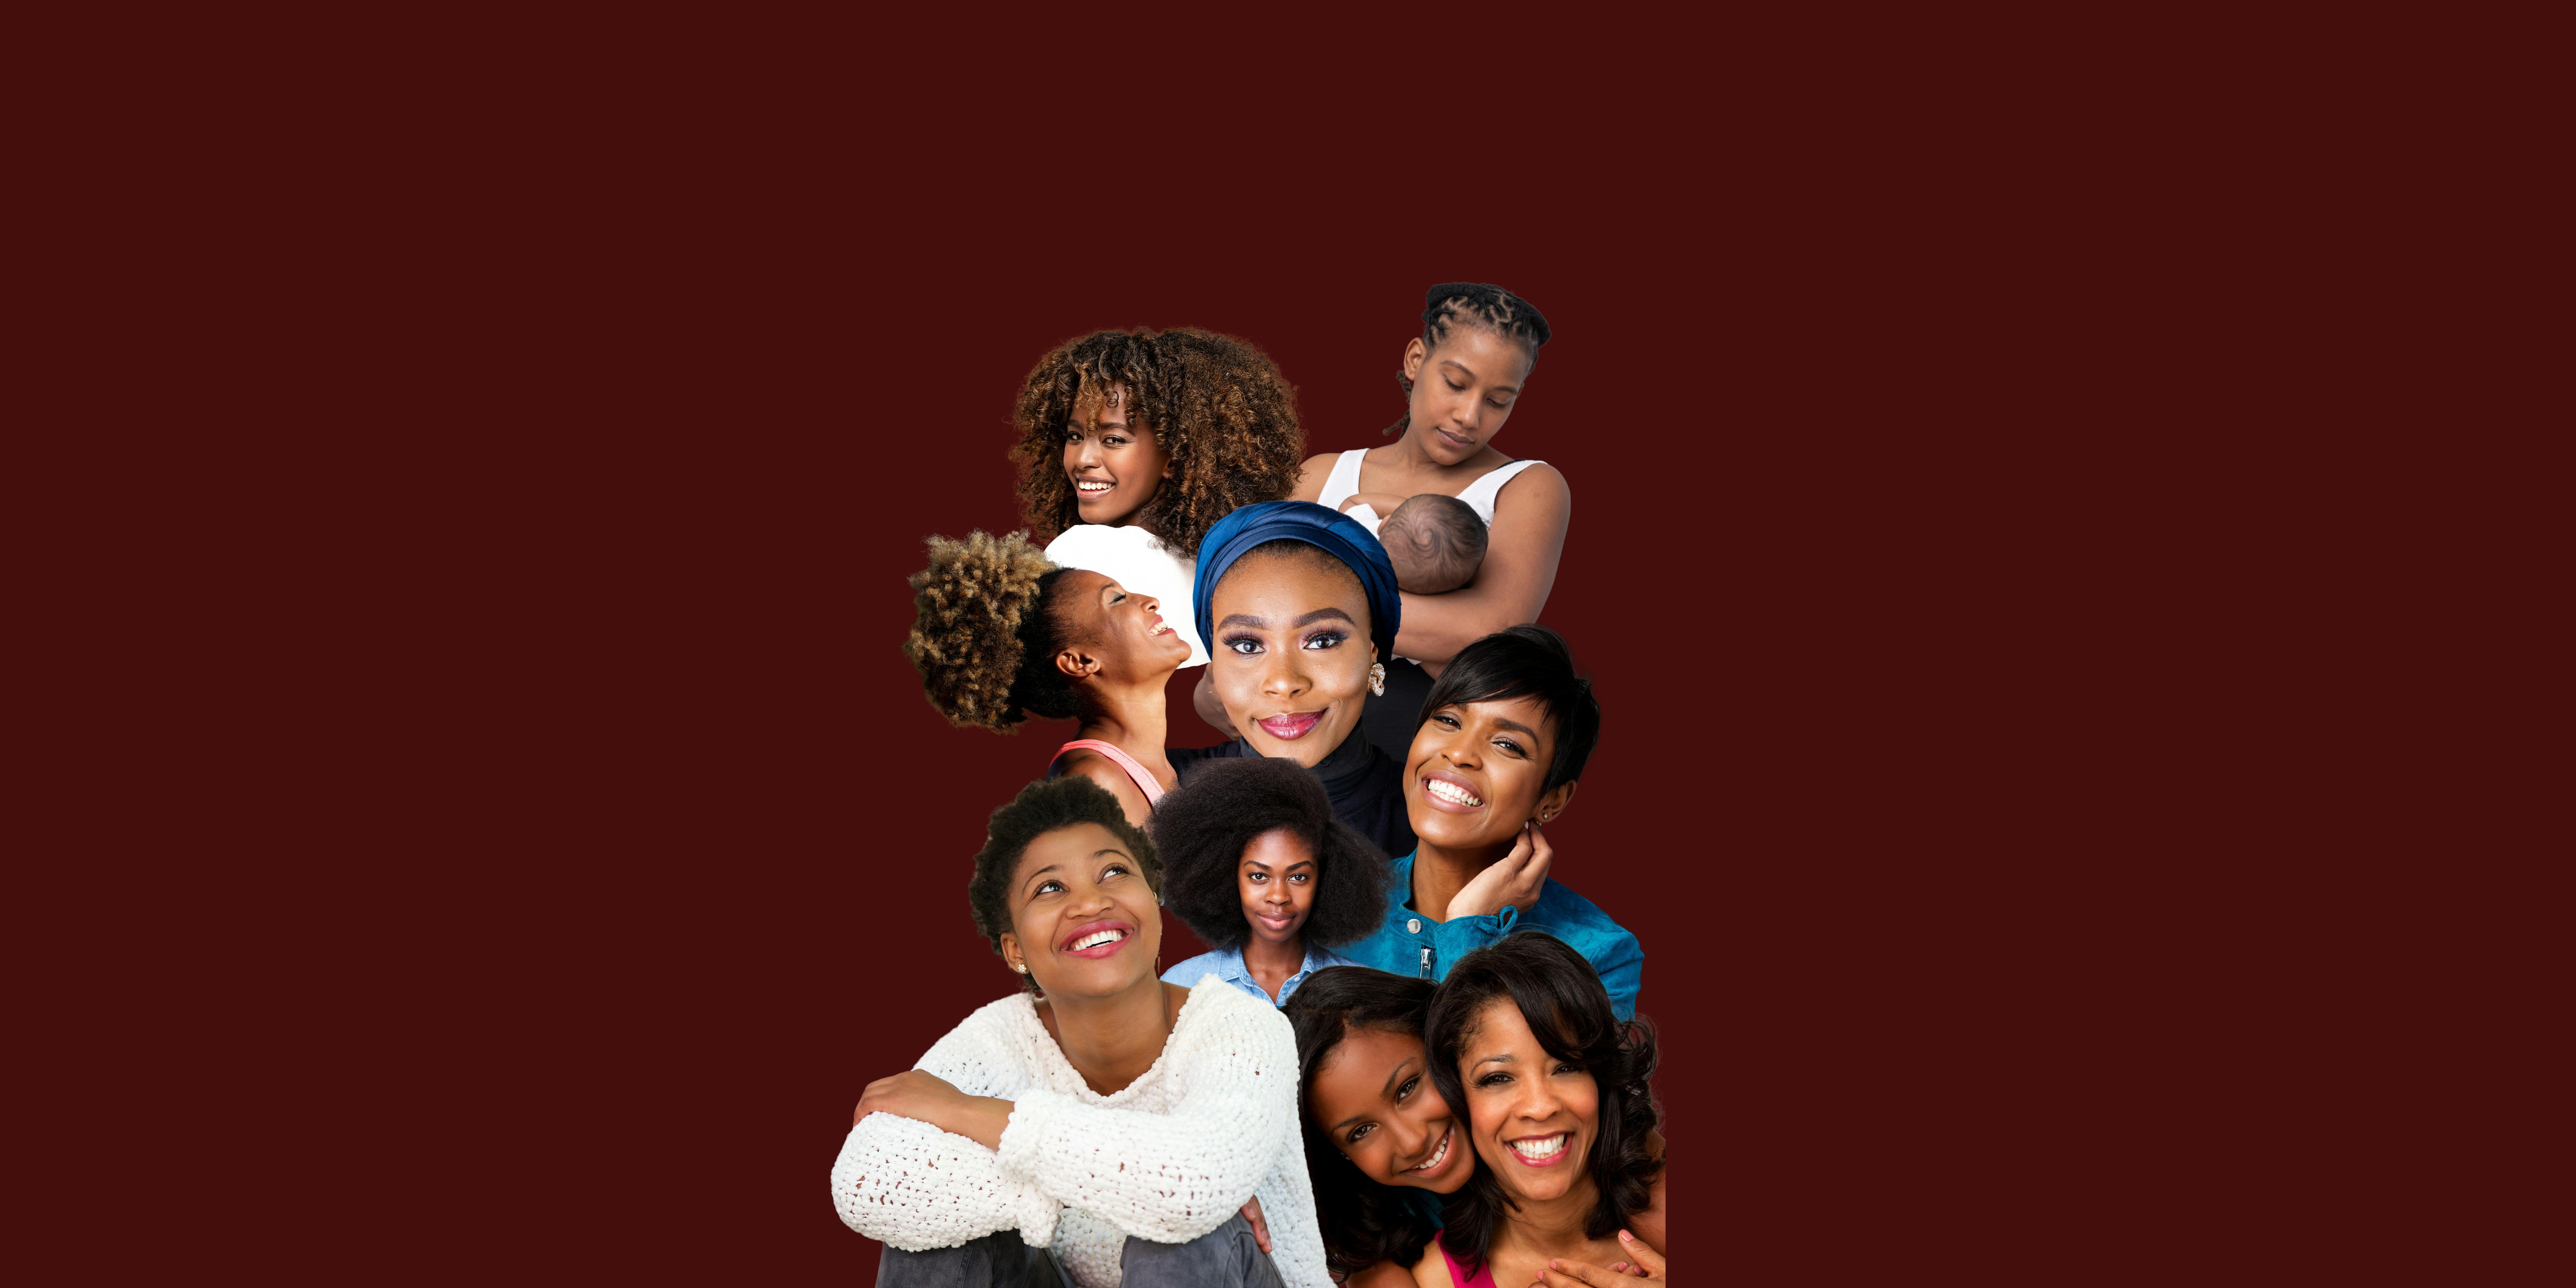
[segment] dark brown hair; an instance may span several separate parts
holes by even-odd
[[[1183,558],[1194,557],[1200,541],[1217,520],[1241,506],[1288,497],[1300,474],[1304,440],[1294,412],[1294,391],[1267,356],[1244,340],[1191,328],[1139,329],[1133,332],[1103,331],[1069,342],[1046,354],[1025,381],[1014,415],[1023,438],[1012,454],[1021,466],[1019,490],[1027,521],[1042,543],[1080,522],[1074,491],[1061,462],[1067,431],[1077,418],[1095,419],[1112,384],[1124,389],[1126,407],[1172,459],[1172,475],[1134,518]]]
[[[1500,999],[1514,1004],[1548,1055],[1580,1066],[1594,1078],[1599,1094],[1595,1135],[1585,1165],[1599,1193],[1586,1226],[1587,1238],[1606,1239],[1652,1205],[1652,1185],[1664,1166],[1649,1142],[1661,1118],[1648,1081],[1658,1059],[1655,1033],[1643,1018],[1622,1026],[1592,965],[1573,948],[1539,931],[1521,931],[1462,957],[1439,987],[1428,1011],[1425,1039],[1432,1078],[1456,1115],[1471,1116],[1457,1063],[1485,1006]],[[1471,1182],[1445,1204],[1441,1245],[1471,1270],[1481,1263],[1511,1201],[1489,1167],[1480,1166]]]
[[[1415,1208],[1405,1191],[1378,1182],[1364,1174],[1323,1135],[1308,1099],[1316,1073],[1334,1048],[1354,1031],[1375,1030],[1419,1036],[1434,989],[1429,981],[1354,965],[1324,968],[1307,979],[1282,1008],[1294,1031],[1300,1071],[1300,1130],[1329,1272],[1344,1277],[1384,1260],[1409,1269],[1435,1234],[1436,1224]]]

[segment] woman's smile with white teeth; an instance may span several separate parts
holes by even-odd
[[[1407,1170],[1415,1172],[1428,1172],[1434,1170],[1446,1159],[1454,1133],[1454,1129],[1445,1131],[1434,1153],[1427,1161]]]
[[[1481,806],[1484,802],[1478,797],[1463,788],[1442,779],[1429,778],[1424,780],[1426,791],[1452,803],[1473,807]]]
[[[1524,1159],[1533,1160],[1552,1158],[1562,1152],[1571,1133],[1559,1133],[1551,1136],[1524,1139],[1507,1142],[1514,1151]]]
[[[1077,480],[1075,485],[1078,490],[1085,493],[1096,494],[1115,489],[1115,483],[1092,480]]]
[[[1114,929],[1105,929],[1078,939],[1070,946],[1072,951],[1079,951],[1104,944],[1118,941],[1126,937],[1126,932]]]

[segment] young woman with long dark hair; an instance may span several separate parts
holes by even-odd
[[[1431,1079],[1422,1032],[1434,987],[1430,982],[1361,967],[1336,967],[1317,972],[1283,1009],[1296,1033],[1300,1074],[1301,1133],[1328,1265],[1351,1288],[1405,1288],[1415,1282],[1411,1271],[1440,1226],[1440,1197],[1463,1189],[1478,1164],[1464,1130]]]

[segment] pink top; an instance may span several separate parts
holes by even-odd
[[[1077,749],[1091,750],[1102,754],[1121,766],[1134,781],[1146,797],[1150,807],[1158,805],[1165,793],[1151,774],[1141,763],[1112,743],[1095,739],[1083,739],[1069,742],[1060,747],[1056,759],[1061,760],[1065,753]]]
[[[1453,1284],[1460,1288],[1497,1288],[1489,1260],[1482,1262],[1473,1278],[1468,1276],[1458,1260],[1451,1255],[1448,1249],[1435,1238],[1434,1245],[1439,1247]]]

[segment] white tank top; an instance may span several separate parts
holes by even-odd
[[[1471,482],[1456,498],[1466,503],[1490,526],[1493,522],[1495,502],[1501,488],[1525,468],[1542,462],[1535,460],[1516,460],[1490,471]],[[1351,495],[1359,490],[1361,468],[1366,449],[1352,449],[1339,455],[1319,494],[1318,503],[1338,511]]]

